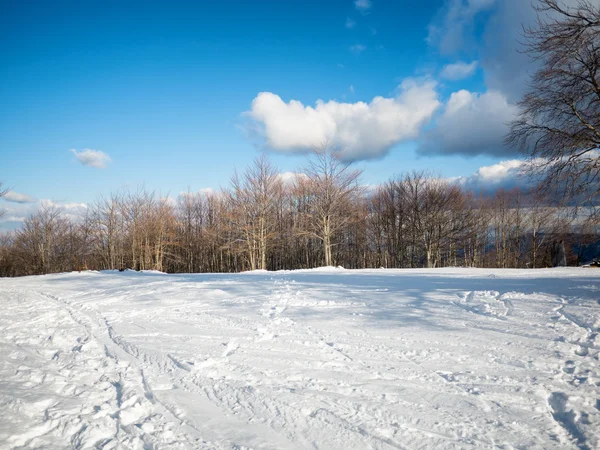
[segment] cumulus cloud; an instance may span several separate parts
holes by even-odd
[[[356,44],[349,47],[349,48],[351,52],[358,55],[366,50],[366,46],[361,44]]]
[[[372,4],[371,0],[355,0],[354,3],[356,9],[362,12],[365,12],[371,9],[372,5]]]
[[[466,189],[486,195],[491,195],[500,189],[504,189],[509,190],[517,187],[525,191],[535,187],[535,180],[528,175],[528,171],[531,163],[523,160],[513,159],[488,166],[481,167],[473,174],[469,176],[455,178],[454,180]]]
[[[441,77],[450,80],[460,80],[468,77],[472,75],[475,71],[477,67],[478,61],[472,61],[471,63],[459,62],[451,64],[445,66],[440,74]]]
[[[345,26],[347,29],[351,29],[355,27],[357,22],[349,17],[346,18]]]
[[[9,202],[18,203],[31,203],[35,202],[35,199],[28,195],[12,191],[8,191],[2,198],[4,200]]]
[[[503,144],[508,124],[518,113],[517,106],[510,104],[504,95],[493,90],[482,94],[472,93],[466,90],[461,90],[452,94],[442,114],[437,120],[436,127],[428,132],[422,140],[418,150],[422,154],[459,154],[468,156],[485,155],[503,156],[512,151]]]
[[[386,154],[392,146],[401,142],[417,138],[423,126],[427,124],[440,105],[436,90],[436,85],[434,81],[407,79],[399,86],[396,96],[391,98],[376,97],[370,102],[342,103],[335,101],[317,101],[315,107],[305,105],[299,101],[292,100],[287,103],[274,93],[266,92],[259,93],[253,101],[251,110],[245,114],[250,120],[248,127],[256,129],[264,140],[265,146],[271,150],[286,153],[307,152],[327,144],[337,147],[346,160],[364,160],[377,158]]]
[[[74,155],[81,164],[92,167],[102,169],[106,168],[108,163],[112,162],[111,158],[104,152],[90,149],[85,149],[79,152],[75,149],[71,149],[70,152],[74,154]]]

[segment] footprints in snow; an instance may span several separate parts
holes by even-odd
[[[587,414],[585,413],[578,415],[571,409],[568,406],[569,397],[563,392],[552,392],[548,399],[548,405],[554,420],[565,432],[568,436],[576,441],[580,449],[587,449],[591,448],[586,443],[587,440],[585,435],[581,430],[577,422],[581,422],[589,424],[589,419]]]
[[[280,324],[288,325],[294,321],[280,316],[287,310],[289,302],[292,297],[292,288],[289,281],[283,280],[283,282],[275,281],[275,287],[269,296],[270,300],[261,311],[262,316],[268,319],[266,326],[257,328],[257,335],[254,340],[257,342],[267,341],[278,337],[277,328]]]
[[[564,373],[569,374],[573,374],[575,371],[575,365],[574,361],[570,360],[565,361],[565,365],[562,370],[563,370]]]
[[[222,357],[228,357],[232,355],[238,350],[239,346],[239,345],[236,340],[231,340],[227,345],[225,350],[222,355]]]
[[[570,345],[571,358],[562,363],[561,372],[555,377],[567,387],[566,392],[554,391],[548,396],[548,408],[553,419],[562,431],[563,441],[574,441],[580,449],[586,449],[595,448],[600,442],[600,438],[594,430],[598,430],[599,422],[600,399],[581,396],[578,389],[583,386],[591,386],[600,387],[600,375],[598,361],[600,355],[596,346],[596,339],[598,335],[597,323],[585,316],[586,309],[574,303],[569,303],[564,299],[560,299],[561,305],[553,309],[551,320],[553,329],[557,327],[570,339],[562,335],[555,341],[565,345]],[[557,355],[560,359],[562,353],[557,351]]]

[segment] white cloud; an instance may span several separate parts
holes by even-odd
[[[498,92],[492,91],[481,94],[461,90],[452,94],[442,115],[437,120],[436,127],[427,133],[421,143],[419,152],[423,154],[460,154],[470,156],[484,154],[499,156],[509,154],[511,150],[504,145],[504,137],[507,131],[507,125],[518,113],[518,107],[509,103],[504,95]]]
[[[521,170],[525,163],[521,160],[508,160],[489,166],[483,166],[477,170],[476,175],[480,178],[496,182],[505,178],[516,170]]]
[[[61,215],[72,221],[76,221],[81,219],[85,213],[88,207],[86,203],[82,203],[72,202],[71,203],[55,202],[46,199],[39,202],[39,206],[46,207],[55,207],[61,209]]]
[[[22,203],[14,204],[7,205],[3,208],[5,215],[0,218],[0,222],[5,224],[10,223],[14,223],[15,227],[25,220],[25,218],[29,216],[36,211],[40,204]]]
[[[347,29],[351,29],[355,27],[357,22],[349,17],[346,18],[345,26]]]
[[[524,190],[534,187],[536,180],[529,177],[528,172],[531,167],[531,163],[523,160],[514,159],[504,161],[488,166],[481,167],[473,174],[469,176],[456,178],[452,180],[457,182],[466,189],[479,193],[490,195],[502,188],[507,190],[518,187]]]
[[[104,152],[90,149],[85,149],[79,152],[75,149],[71,149],[70,152],[74,154],[74,155],[81,164],[92,167],[102,169],[106,168],[108,163],[112,162],[111,158]]]
[[[68,203],[54,202],[47,199],[43,199],[33,203],[19,203],[7,204],[4,208],[6,215],[0,219],[0,224],[4,224],[0,228],[7,229],[12,229],[18,227],[25,219],[38,211],[42,207],[56,207],[60,209],[62,216],[75,221],[81,219],[87,209],[87,204],[83,203]]]
[[[35,202],[35,199],[28,195],[19,193],[13,191],[9,191],[1,198],[4,200],[9,202],[18,203],[31,203]]]
[[[306,179],[308,178],[306,174],[298,172],[285,172],[278,174],[278,177],[284,186],[290,186],[294,184],[297,180],[302,179]]]
[[[476,61],[470,62],[472,63],[459,62],[447,65],[443,69],[440,75],[443,78],[451,80],[460,80],[468,77],[472,75],[475,71],[477,67],[478,62]]]
[[[366,50],[366,46],[361,44],[357,44],[350,46],[349,49],[351,52],[358,55]]]
[[[354,93],[355,91],[354,86],[352,85],[349,86],[349,91],[350,93]]]
[[[362,12],[365,12],[372,8],[372,4],[371,0],[355,0],[354,3],[356,9]]]
[[[399,87],[395,98],[376,97],[370,102],[343,103],[318,100],[315,107],[307,106],[296,100],[285,102],[277,95],[269,92],[262,92],[253,100],[251,110],[245,114],[251,121],[248,125],[249,129],[257,128],[267,148],[284,153],[308,152],[327,143],[340,149],[342,156],[348,160],[362,160],[378,158],[386,154],[392,146],[400,142],[417,138],[422,128],[431,118],[440,105],[436,90],[436,85],[434,81],[407,79]]]

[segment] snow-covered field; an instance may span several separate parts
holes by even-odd
[[[353,271],[330,269],[269,273],[175,275],[127,272],[89,272],[0,280],[0,448],[253,448],[257,449],[468,448],[600,448],[600,269],[572,269],[536,270],[371,270]]]

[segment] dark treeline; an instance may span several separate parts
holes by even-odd
[[[56,206],[43,206],[14,232],[0,236],[0,276],[16,276],[90,269],[117,269],[156,270],[170,272],[234,272],[258,269],[270,270],[308,268],[326,265],[338,265],[348,268],[409,268],[454,266],[514,268],[546,267],[551,264],[550,249],[555,242],[565,241],[569,263],[577,264],[586,245],[598,242],[597,229],[591,222],[575,221],[537,195],[501,190],[492,197],[477,196],[454,183],[423,173],[411,173],[398,176],[373,191],[360,186],[360,173],[328,151],[315,153],[308,166],[291,182],[285,183],[265,156],[260,157],[243,174],[234,174],[228,189],[218,193],[190,193],[180,195],[176,202],[145,191],[118,193],[100,199],[88,206],[86,214],[81,218],[69,219]]]

